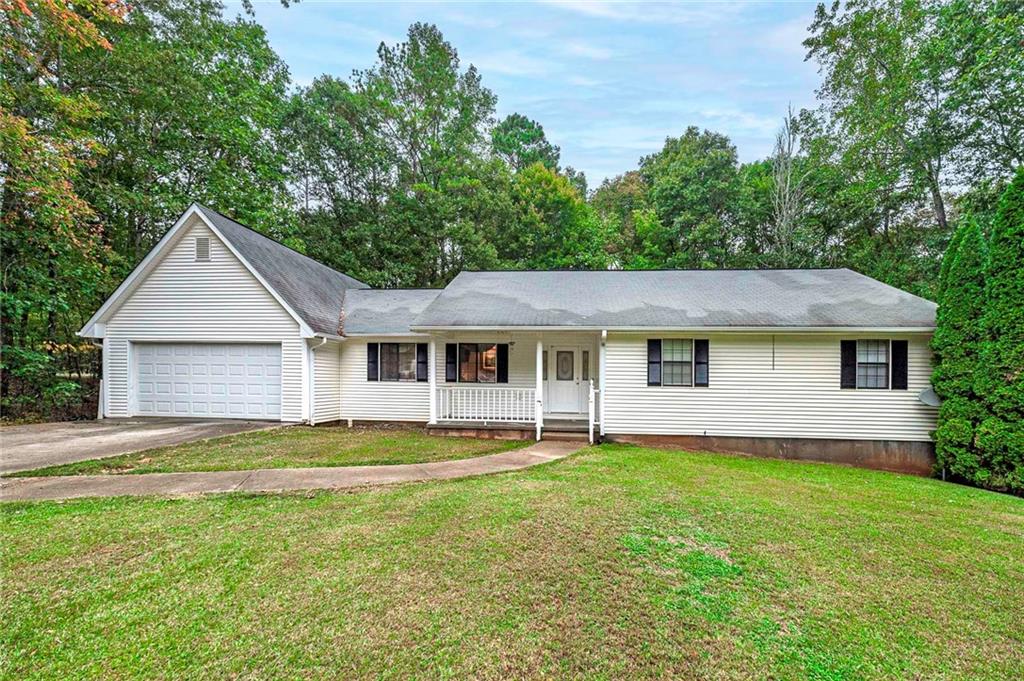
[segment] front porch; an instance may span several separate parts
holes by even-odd
[[[432,334],[429,349],[430,415],[429,426],[432,431],[459,435],[464,431],[485,437],[533,437],[537,439],[586,439],[593,443],[601,434],[601,378],[604,374],[603,335],[593,332],[562,332],[549,334],[502,332]]]

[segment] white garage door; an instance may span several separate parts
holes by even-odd
[[[175,343],[171,344],[133,343],[135,400],[137,415],[230,418],[280,419],[281,413],[281,352],[279,344],[201,344]]]

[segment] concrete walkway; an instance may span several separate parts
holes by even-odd
[[[202,472],[9,478],[0,478],[0,501],[53,500],[86,497],[139,496],[149,495],[172,496],[225,492],[272,492],[325,489],[340,489],[407,482],[449,479],[516,470],[563,458],[583,447],[584,443],[560,441],[542,441],[525,448],[476,458],[415,464],[341,467],[263,469],[248,471]]]

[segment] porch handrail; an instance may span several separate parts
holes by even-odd
[[[535,389],[491,386],[483,387],[453,386],[438,388],[438,419],[454,421],[474,421],[531,423],[535,421]]]

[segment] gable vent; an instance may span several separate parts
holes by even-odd
[[[210,237],[196,237],[195,242],[195,259],[198,261],[206,261],[210,260]]]

